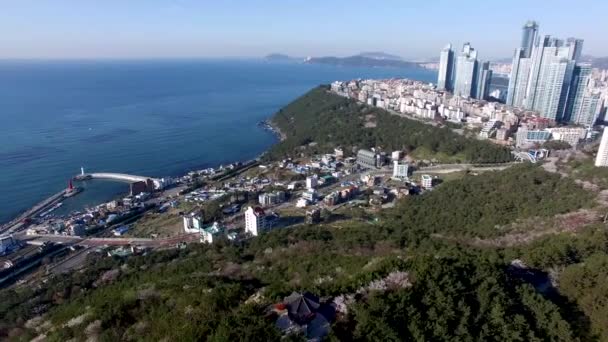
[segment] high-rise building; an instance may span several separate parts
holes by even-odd
[[[564,45],[563,41],[546,35],[534,49],[532,57],[532,62],[531,73],[526,96],[526,108],[538,111],[542,116],[555,120],[561,120],[563,113],[563,109],[560,105],[565,105],[565,98],[561,98],[562,95],[567,96],[569,86],[574,68],[575,62],[568,57],[571,55],[570,51],[573,46],[569,45]]]
[[[588,126],[592,126],[595,122],[599,113],[600,94],[592,92],[589,86],[592,69],[589,64],[577,64],[574,69],[572,80],[567,102],[566,112],[564,120],[569,122]]]
[[[477,72],[478,66],[477,55],[477,51],[471,47],[470,43],[465,43],[462,50],[461,54],[457,57],[455,74],[456,73],[453,93],[457,96],[470,97],[474,96],[477,88]]]
[[[584,40],[582,39],[572,38],[568,38],[566,43],[570,48],[570,53],[568,57],[572,60],[579,61],[581,57],[582,53],[583,44]]]
[[[527,23],[524,27],[524,34],[522,40],[522,47],[515,51],[510,78],[506,103],[510,105],[538,111],[542,117],[558,121],[568,120],[570,114],[568,101],[576,64],[575,60],[580,57],[582,46],[582,40],[570,38],[565,42],[547,35],[534,44],[531,53],[526,52],[529,37],[537,34],[538,26],[534,23]]]
[[[506,104],[516,107],[524,107],[525,105],[526,93],[530,76],[531,66],[531,58],[524,58],[524,51],[521,47],[515,50],[507,93]]]
[[[485,100],[488,96],[492,74],[492,70],[490,70],[490,61],[485,61],[479,64],[478,73],[476,78],[477,80],[477,88],[475,91],[475,98],[481,100]]]
[[[608,127],[605,127],[602,136],[601,141],[595,162],[595,166],[601,167],[605,167],[608,166]]]
[[[541,116],[550,119],[557,121],[563,121],[569,88],[574,69],[575,62],[566,58],[558,58],[560,57],[546,61],[546,66],[543,70],[542,81],[538,86],[536,92],[536,100],[533,109],[539,112]]]
[[[438,79],[437,88],[441,90],[445,90],[452,91],[453,89],[454,57],[454,53],[452,49],[452,45],[448,44],[447,46],[443,48],[440,54],[440,58],[438,75]]]
[[[522,39],[521,44],[522,58],[529,58],[531,55],[538,31],[538,24],[534,21],[529,21],[523,26],[522,33]]]

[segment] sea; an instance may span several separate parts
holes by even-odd
[[[269,118],[283,106],[317,85],[339,80],[402,77],[432,82],[436,79],[436,71],[421,69],[342,67],[306,64],[269,62],[262,60],[201,60],[16,61],[0,61],[0,223],[8,221],[33,205],[67,187],[69,179],[80,172],[82,166],[86,172],[115,172],[158,177],[182,175],[190,170],[211,167],[254,158],[277,142],[277,137],[256,124],[262,120]],[[126,183],[96,180],[81,184],[85,191],[67,200],[55,213],[60,215],[104,202],[125,194],[129,189]]]

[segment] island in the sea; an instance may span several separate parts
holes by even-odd
[[[335,66],[358,67],[410,68],[421,68],[420,64],[416,62],[405,61],[401,57],[383,52],[363,52],[357,55],[342,57],[329,56],[321,57],[305,57],[307,58],[294,57],[284,54],[276,53],[270,54],[264,57],[264,61],[281,62],[297,62],[311,64],[318,64]]]

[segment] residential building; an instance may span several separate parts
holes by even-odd
[[[317,187],[318,183],[318,177],[317,175],[313,175],[306,178],[306,185],[307,189],[314,189]]]
[[[224,229],[217,223],[219,222],[214,222],[211,226],[201,229],[200,233],[201,233],[200,241],[203,243],[207,243],[212,244],[223,231]]]
[[[336,159],[342,159],[344,157],[344,153],[342,148],[334,148],[334,155]],[[361,102],[365,102],[363,99]]]
[[[545,142],[551,138],[552,134],[549,130],[541,130],[539,129],[531,130],[523,126],[518,129],[516,137],[516,147],[525,147],[530,146],[534,144],[541,144]]]
[[[587,129],[579,127],[560,127],[556,128],[550,128],[546,130],[551,132],[552,136],[551,136],[553,140],[563,141],[569,144],[574,147],[578,144],[580,140],[585,139],[587,133]]]
[[[496,132],[496,128],[499,126],[500,122],[496,120],[491,120],[487,122],[486,122],[482,128],[482,129],[479,134],[480,139],[486,139],[491,138],[494,133]]]
[[[442,90],[453,91],[453,83],[454,53],[452,49],[452,45],[448,44],[447,46],[443,48],[440,54],[440,60],[439,65],[438,76],[437,89]]]
[[[563,40],[557,39],[550,36],[545,36],[535,48],[532,57],[532,62],[531,71],[526,98],[526,108],[540,112],[541,116],[557,121],[563,121],[568,94],[574,71],[575,60],[571,59],[573,49],[577,48],[575,44],[565,45]]]
[[[320,222],[321,220],[321,212],[319,208],[312,208],[306,211],[306,223],[310,224],[314,224]]]
[[[465,43],[462,50],[461,54],[457,57],[456,64],[454,88],[453,92],[455,96],[470,97],[474,97],[477,86],[477,76],[478,70],[477,51],[471,47],[470,43]]]
[[[386,156],[369,150],[362,149],[357,152],[357,164],[364,168],[378,168],[383,166],[386,160]]]
[[[562,121],[585,124],[596,121],[597,96],[590,95],[585,90],[589,81],[589,69],[583,66],[577,66],[576,61],[580,59],[582,52],[583,40],[569,37],[566,41],[546,35],[541,39],[537,39],[538,25],[535,21],[528,21],[523,28],[521,47],[516,49],[513,59],[506,101],[507,105],[537,111],[541,116],[558,122]]]
[[[309,201],[304,198],[299,198],[296,203],[296,207],[299,208],[303,208],[309,205],[310,203]]]
[[[578,61],[581,59],[582,51],[584,40],[582,39],[572,38],[572,37],[567,39],[566,44],[566,45],[570,47],[568,58],[572,60]]]
[[[424,188],[429,189],[433,187],[433,180],[432,176],[426,174],[421,176],[421,186]]]
[[[595,162],[595,166],[600,167],[607,167],[608,165],[608,127],[605,127],[602,136]]]
[[[407,179],[408,177],[409,168],[409,164],[404,162],[401,162],[397,160],[393,161],[393,173],[392,177],[396,179]]]
[[[490,61],[485,61],[480,64],[478,69],[477,80],[477,87],[475,91],[475,98],[480,100],[484,100],[488,97],[489,93],[490,84],[492,75],[492,70],[490,70]]]
[[[571,87],[568,98],[565,121],[586,126],[593,126],[599,113],[600,92],[592,92],[590,85],[591,75],[592,69],[590,64],[577,64],[574,69]]]
[[[254,208],[250,206],[245,213],[245,232],[250,234],[254,236],[257,236],[262,233],[267,229],[266,215],[263,209],[259,207]]]
[[[303,198],[312,203],[316,202],[317,196],[316,192],[313,188],[302,193],[302,198]]]
[[[273,191],[275,192],[267,193],[263,193],[258,196],[258,200],[260,205],[265,206],[270,206],[279,204],[284,202],[285,200],[285,192],[283,191]]]
[[[500,129],[496,130],[496,140],[503,141],[507,140],[507,139],[509,136],[509,130],[505,128],[498,128]]]
[[[529,21],[523,26],[522,33],[521,47],[522,53],[522,58],[528,58],[531,56],[535,40],[538,33],[538,24],[534,21]]]
[[[201,212],[195,211],[183,216],[183,221],[184,229],[185,233],[199,233],[203,226],[203,215]]]

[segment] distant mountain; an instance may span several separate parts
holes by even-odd
[[[601,57],[583,56],[583,61],[591,64],[593,68],[606,69],[608,69],[608,57]]]
[[[305,60],[302,58],[289,56],[289,55],[277,53],[273,53],[264,57],[264,60],[268,61],[279,62],[299,62]]]
[[[395,60],[402,61],[402,58],[398,56],[382,52],[363,52],[355,56],[357,56],[379,60]]]
[[[312,64],[321,64],[337,66],[371,67],[393,67],[404,68],[421,67],[416,63],[401,60],[372,58],[359,55],[354,56],[346,57],[308,57],[305,61],[305,63]]]

